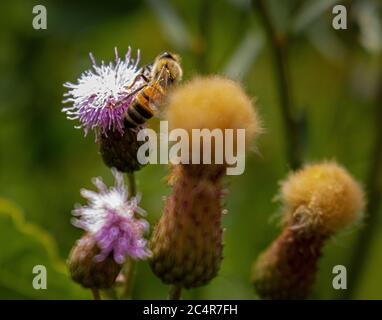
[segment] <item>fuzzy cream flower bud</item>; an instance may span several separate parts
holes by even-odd
[[[151,246],[153,254],[151,265],[155,274],[167,283],[186,288],[202,286],[215,277],[219,270],[222,258],[222,236],[221,217],[222,213],[221,200],[224,194],[221,178],[225,175],[225,163],[219,165],[211,164],[181,164],[173,166],[169,181],[173,191],[166,199],[164,211],[153,233],[151,240]],[[259,129],[259,122],[250,99],[244,92],[240,85],[230,80],[219,77],[208,77],[206,78],[197,78],[174,90],[169,101],[167,116],[171,129],[180,128],[185,129],[191,138],[193,129],[246,129],[245,133],[247,145],[251,143]],[[190,150],[195,153],[199,150]]]
[[[291,174],[281,185],[281,196],[284,203],[286,213],[285,218],[286,224],[293,219],[295,228],[308,229],[317,229],[317,232],[331,234],[341,229],[358,221],[362,218],[364,203],[364,197],[362,189],[360,186],[345,169],[334,162],[326,162],[321,164],[308,165],[303,169]]]
[[[278,238],[259,257],[253,267],[252,279],[257,292],[263,299],[304,299],[309,296],[315,277],[318,261],[325,241],[339,230],[355,223],[361,219],[364,206],[364,196],[361,188],[345,169],[333,162],[326,162],[321,164],[309,165],[295,173],[291,173],[287,179],[281,184],[281,196],[284,206],[284,229]]]
[[[219,76],[211,76],[209,77],[198,77],[178,88],[170,95],[167,113],[167,118],[170,130],[181,128],[187,131],[190,141],[187,141],[190,152],[190,164],[192,153],[198,153],[203,160],[203,147],[193,149],[194,137],[192,133],[195,129],[212,131],[217,129],[223,133],[222,145],[218,147],[222,154],[226,155],[226,140],[225,131],[230,129],[233,131],[232,138],[232,142],[228,143],[238,157],[246,155],[238,153],[246,151],[238,149],[238,140],[239,130],[244,130],[245,146],[247,148],[251,146],[261,129],[261,124],[252,101],[245,92],[239,83]],[[201,139],[197,142],[199,146],[205,145],[211,152],[211,165],[204,164],[201,169],[199,165],[188,166],[187,168],[192,171],[196,170],[195,174],[200,174],[201,170],[212,173],[216,169],[218,174],[223,171],[220,167],[228,166],[224,157],[222,165],[217,164],[215,157],[216,139],[212,139],[208,141]]]

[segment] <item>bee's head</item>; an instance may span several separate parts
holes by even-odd
[[[158,59],[169,59],[174,61],[179,62],[179,60],[180,60],[178,55],[172,53],[166,52],[161,53],[158,57]]]
[[[155,80],[162,71],[164,67],[168,75],[168,79],[171,83],[178,82],[181,80],[182,76],[182,70],[180,64],[180,57],[176,54],[171,53],[167,52],[164,52],[157,56],[155,60],[152,72],[152,75]]]

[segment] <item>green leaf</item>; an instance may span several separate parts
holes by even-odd
[[[326,11],[332,8],[339,0],[321,0],[319,1],[315,0],[311,0],[305,2],[301,9],[296,15],[292,28],[292,32],[295,34],[298,34],[307,30],[308,30],[312,23],[313,23]]]
[[[244,79],[246,75],[250,70],[251,65],[253,65],[257,58],[261,50],[264,46],[264,36],[260,33],[256,33],[250,30],[243,38],[237,49],[232,56],[227,64],[224,69],[224,74],[231,78],[235,79],[240,80]]]
[[[318,21],[306,31],[306,36],[309,41],[324,57],[330,61],[337,63],[343,62],[347,53],[347,49],[345,45],[341,41],[338,35],[331,29],[331,25],[329,25],[324,21]]]
[[[378,53],[382,52],[382,25],[381,21],[382,17],[380,8],[381,10],[382,7],[380,3],[378,8],[377,2],[371,1],[365,1],[361,2],[356,2],[354,9],[354,13],[360,28],[360,42],[365,49],[370,53],[378,54]]]
[[[36,225],[26,222],[20,209],[10,201],[0,198],[0,240],[1,244],[0,257],[0,295],[12,299],[83,299],[90,298],[90,294],[72,281],[68,275],[66,265],[59,257],[55,241],[47,232]],[[42,265],[46,267],[47,273],[47,289],[35,290],[32,285],[33,278],[37,275],[32,273],[33,267],[37,265]]]
[[[167,0],[148,0],[148,4],[156,15],[163,30],[166,34],[166,38],[170,41],[172,45],[181,50],[188,49],[191,47],[192,40],[189,32],[184,22],[177,13]]]

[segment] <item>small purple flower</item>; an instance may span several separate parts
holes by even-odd
[[[138,79],[134,85],[130,88],[129,87],[140,72],[138,65],[140,58],[140,53],[138,49],[136,61],[130,59],[131,53],[130,46],[123,60],[119,59],[117,48],[115,48],[115,63],[105,64],[103,60],[99,67],[91,53],[90,54],[93,70],[88,70],[82,73],[76,84],[67,82],[63,86],[70,89],[63,95],[67,97],[62,103],[72,103],[71,107],[63,107],[62,111],[66,113],[68,119],[73,120],[78,119],[80,124],[75,128],[83,128],[86,137],[89,130],[93,130],[97,133],[106,134],[110,130],[115,130],[121,133],[124,131],[123,118],[124,113],[135,97],[134,91],[142,85],[142,79]]]
[[[80,217],[74,218],[72,222],[74,226],[83,229],[93,236],[97,243],[100,249],[100,253],[95,257],[96,261],[103,261],[108,255],[112,254],[117,263],[122,264],[128,256],[135,259],[143,259],[151,256],[151,252],[147,247],[147,242],[143,236],[150,226],[146,220],[137,217],[137,215],[144,215],[145,211],[138,206],[140,198],[135,197],[128,200],[128,192],[123,179],[123,175],[113,168],[112,172],[115,178],[115,186],[108,189],[101,178],[93,178],[93,184],[97,187],[98,192],[85,189],[81,189],[81,194],[89,203],[85,206],[78,206],[73,211],[73,215]]]

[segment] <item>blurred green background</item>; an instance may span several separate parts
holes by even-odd
[[[196,74],[225,74],[242,82],[247,92],[254,97],[265,128],[264,134],[258,140],[257,151],[248,155],[245,174],[227,178],[230,193],[226,200],[228,212],[223,218],[224,234],[224,258],[219,276],[206,287],[185,291],[184,298],[201,299],[255,299],[256,295],[249,281],[252,262],[279,232],[277,218],[279,203],[272,201],[278,190],[278,181],[284,178],[290,169],[286,156],[286,147],[271,49],[262,23],[256,11],[247,0],[186,1],[156,0],[138,1],[41,1],[16,0],[0,2],[0,11],[0,299],[67,299],[90,298],[90,293],[70,281],[66,273],[65,260],[71,248],[82,232],[69,224],[74,203],[83,202],[78,191],[83,187],[92,188],[90,178],[101,175],[108,183],[112,182],[111,172],[102,164],[93,135],[84,138],[82,131],[73,129],[75,123],[67,120],[61,110],[64,81],[75,82],[80,73],[91,66],[87,53],[92,52],[98,60],[113,60],[115,45],[122,55],[129,46],[142,51],[142,63],[148,63],[160,52],[167,50],[181,53],[186,80]],[[290,34],[288,46],[293,107],[301,117],[300,137],[304,148],[303,162],[335,159],[346,167],[365,187],[377,133],[375,125],[376,110],[382,103],[376,98],[382,86],[377,77],[382,71],[382,40],[381,1],[343,1],[348,10],[348,30],[332,29],[332,9],[336,1],[330,0],[280,1],[266,1],[277,31]],[[357,239],[363,229],[362,225],[341,233],[327,244],[319,264],[319,272],[312,298],[333,299],[343,297],[343,292],[332,289],[333,265],[344,264],[350,273],[352,269],[350,262]],[[358,286],[351,298],[382,299],[382,208],[374,221],[375,227]],[[163,165],[151,165],[137,173],[138,189],[143,194],[142,207],[149,213],[148,218],[154,225],[161,213],[162,197],[169,192],[164,179],[169,169]],[[138,299],[166,299],[168,287],[155,277],[146,262],[139,262],[133,296]],[[32,7],[38,4],[46,5],[48,15],[48,30],[33,30],[32,25]],[[48,290],[32,289],[32,267],[39,263],[48,268]]]

